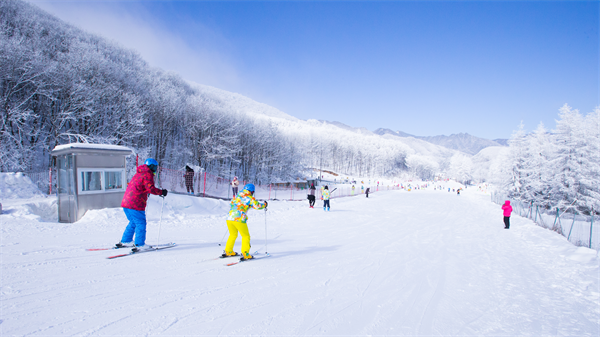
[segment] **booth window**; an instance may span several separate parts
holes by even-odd
[[[102,191],[102,186],[101,179],[102,177],[101,172],[93,172],[85,171],[81,173],[81,192],[94,191]]]
[[[124,190],[124,170],[120,169],[79,169],[80,174],[79,185],[79,191],[82,193],[101,193],[107,191],[120,191]]]
[[[106,190],[115,189],[123,189],[123,176],[121,171],[114,171],[110,172],[105,172],[105,181],[106,183],[105,188]]]

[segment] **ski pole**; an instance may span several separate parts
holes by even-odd
[[[265,254],[268,255],[268,248],[267,243],[268,245],[267,238],[267,215],[266,217],[267,208],[265,208]]]
[[[226,228],[226,230],[219,244],[220,247],[222,243],[225,237],[225,236],[228,232],[228,228]]]
[[[163,200],[161,208],[160,220],[159,221],[159,230],[158,234],[157,247],[159,246],[160,242],[160,237],[161,225],[162,221],[163,211],[165,200],[164,196],[161,196]]]

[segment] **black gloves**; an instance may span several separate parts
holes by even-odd
[[[168,192],[166,189],[163,189],[161,195],[163,197],[167,196]]]

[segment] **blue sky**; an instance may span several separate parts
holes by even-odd
[[[447,135],[463,132],[487,139],[508,138],[521,122],[532,132],[541,121],[549,129],[554,129],[560,106],[566,103],[585,114],[600,105],[599,33],[600,1],[501,1],[497,2],[471,1],[444,2],[374,1],[286,1],[56,1],[30,0],[35,4],[64,20],[86,30],[114,40],[125,47],[135,49],[152,65],[176,72],[188,80],[239,93],[277,108],[300,119],[324,119],[373,130],[382,127],[422,136]]]

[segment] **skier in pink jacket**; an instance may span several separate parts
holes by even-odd
[[[504,205],[502,206],[504,218],[505,229],[509,229],[510,225],[510,217],[512,210],[513,210],[509,200],[506,200]]]
[[[151,158],[146,160],[145,164],[138,167],[135,174],[126,189],[121,205],[129,222],[123,234],[121,241],[115,245],[117,248],[130,247],[135,234],[135,240],[132,251],[135,252],[147,248],[145,244],[146,236],[146,228],[147,224],[145,211],[149,194],[158,195],[164,197],[168,194],[166,189],[159,189],[154,186],[154,175],[158,167],[158,162]]]

